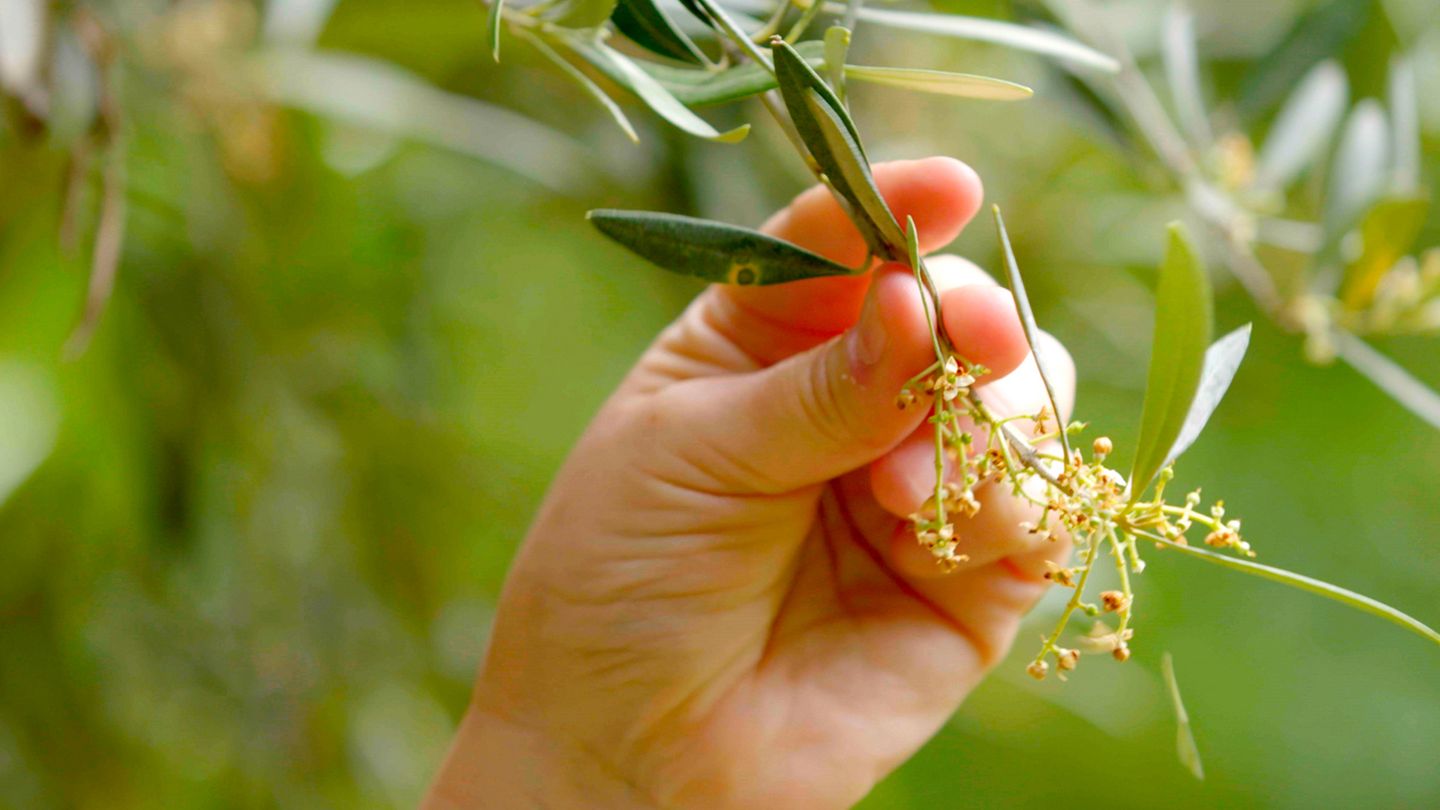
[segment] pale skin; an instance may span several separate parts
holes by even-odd
[[[471,704],[423,807],[431,809],[548,807],[837,808],[851,806],[930,738],[1009,648],[1022,617],[1045,590],[1045,562],[1068,554],[1068,544],[1028,533],[1017,524],[1037,516],[995,484],[982,485],[980,514],[956,524],[969,563],[946,575],[914,540],[906,517],[921,506],[934,484],[933,444],[924,404],[900,410],[894,401],[903,383],[934,360],[920,295],[908,268],[888,264],[863,277],[824,279],[766,288],[711,287],[657,338],[594,420],[557,476],[509,574]],[[942,295],[944,325],[960,354],[993,370],[981,395],[1001,414],[1036,413],[1046,401],[1009,294],[975,266],[954,256],[927,260]],[[935,158],[876,166],[876,182],[901,221],[913,215],[924,251],[949,243],[978,211],[982,194],[978,176],[958,160]],[[765,224],[766,231],[853,266],[865,257],[861,238],[824,189],[808,190]],[[1067,412],[1073,395],[1073,366],[1056,343],[1053,380]]]

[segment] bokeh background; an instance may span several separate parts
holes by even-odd
[[[698,289],[628,256],[586,228],[583,211],[599,205],[675,209],[752,225],[804,185],[802,167],[764,122],[738,147],[688,140],[630,104],[643,145],[631,146],[595,105],[516,42],[497,67],[487,56],[483,8],[471,0],[222,0],[5,3],[0,62],[8,71],[0,156],[0,807],[407,807],[416,804],[463,708],[507,564],[565,450],[641,349]],[[1171,555],[1149,553],[1131,664],[1092,660],[1067,684],[1029,681],[1021,663],[1056,607],[1042,605],[1013,655],[927,748],[876,789],[863,807],[1440,807],[1440,651],[1393,626],[1326,601]],[[1034,85],[1034,100],[1006,105],[855,88],[853,106],[874,158],[953,154],[977,168],[1007,216],[1042,324],[1068,342],[1080,368],[1079,415],[1129,447],[1139,411],[1162,222],[1186,214],[1184,201],[1131,136],[1096,113],[1074,81],[1044,59],[995,47],[860,27],[855,46],[863,61],[987,72]],[[1440,623],[1440,435],[1343,366],[1307,366],[1299,338],[1271,326],[1219,271],[1219,328],[1257,321],[1250,357],[1207,433],[1180,465],[1179,481],[1225,499],[1265,561],[1343,584]],[[1259,137],[1302,72],[1326,57],[1345,65],[1354,97],[1383,96],[1389,58],[1410,53],[1418,82],[1426,186],[1440,182],[1440,18],[1431,0],[1236,3],[1192,2],[1214,119]],[[115,55],[110,80],[117,135],[76,171],[74,152],[101,92],[71,56],[87,42],[72,32],[51,40],[68,95],[55,96],[50,128],[37,128],[16,79],[16,22],[44,7],[52,23],[93,14]],[[65,350],[82,308],[108,161],[123,156],[124,237],[113,294],[85,351]],[[1173,653],[1208,774],[1198,783],[1176,762],[1174,719],[1158,672],[1161,651]],[[1119,2],[1111,19],[1151,71],[1162,4]],[[1423,379],[1440,385],[1440,343],[1418,336],[1379,344]],[[1043,16],[1033,3],[978,0],[933,8],[1006,19]],[[990,228],[972,226],[952,248],[991,268],[997,259]],[[1440,243],[1440,218],[1430,215],[1420,244]],[[718,123],[761,114],[745,107],[711,114]]]

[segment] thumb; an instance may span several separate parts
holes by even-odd
[[[873,461],[901,442],[924,419],[925,407],[898,408],[896,400],[902,385],[935,361],[921,296],[908,267],[889,265],[877,270],[856,325],[824,344],[754,373],[693,379],[667,392],[686,401],[667,405],[689,415],[683,440],[692,443],[685,456],[725,491],[771,494],[791,491],[829,480]]]

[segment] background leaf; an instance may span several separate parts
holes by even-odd
[[[1347,121],[1336,150],[1326,191],[1325,223],[1327,231],[1334,238],[1353,225],[1363,211],[1381,195],[1388,179],[1390,139],[1388,119],[1382,106],[1375,99],[1364,99],[1355,105]]]
[[[744,285],[772,285],[811,278],[854,274],[853,270],[790,243],[753,230],[723,223],[660,212],[597,210],[588,213],[587,218],[603,234],[663,269],[717,283]]]
[[[980,75],[920,69],[847,65],[844,74],[852,79],[880,85],[897,87],[913,91],[986,100],[1022,100],[1032,97],[1033,91],[1029,87],[1009,81]]]
[[[608,19],[616,7],[616,0],[563,0],[545,14],[546,18],[555,25],[566,28],[586,29],[600,26]]]
[[[1390,116],[1390,127],[1392,138],[1392,155],[1391,190],[1398,193],[1414,192],[1419,186],[1421,175],[1421,136],[1415,73],[1411,59],[1404,55],[1397,55],[1391,60],[1387,86],[1387,99]]]
[[[1075,65],[1111,72],[1118,72],[1119,64],[1113,58],[1063,35],[1041,29],[984,18],[867,8],[858,11],[858,20],[893,28],[997,44],[1054,58]],[[827,10],[834,5],[837,13],[842,9],[838,4],[827,4]]]
[[[1348,82],[1338,62],[1328,61],[1313,68],[1294,90],[1278,114],[1261,148],[1256,171],[1256,184],[1263,187],[1283,188],[1314,160],[1329,141],[1343,116],[1348,96]]]
[[[1171,699],[1177,723],[1177,755],[1182,765],[1186,767],[1197,780],[1204,780],[1204,770],[1200,755],[1193,734],[1174,671],[1172,655],[1166,651],[1162,657],[1162,671],[1164,680]]]
[[[1193,145],[1201,150],[1208,149],[1213,140],[1201,83],[1193,14],[1183,4],[1177,3],[1168,10],[1163,27],[1161,54],[1171,94],[1182,130],[1188,135]]]
[[[639,137],[628,119],[615,101],[591,79],[547,44],[541,37],[525,33],[525,38],[548,59],[557,66],[603,107],[632,142],[639,143]]]
[[[824,37],[824,57],[828,79],[838,99],[843,103],[846,97],[845,82],[847,69],[846,62],[851,39],[851,30],[843,26],[835,25],[826,30]]]
[[[1138,498],[1161,469],[1185,422],[1199,385],[1212,330],[1212,300],[1209,280],[1190,241],[1179,223],[1169,225],[1167,250],[1160,268],[1156,296],[1155,327],[1136,456],[1129,479],[1132,499]]]
[[[1161,466],[1162,470],[1185,452],[1201,434],[1208,421],[1228,390],[1248,349],[1252,328],[1249,323],[1222,337],[1208,348],[1205,355],[1200,383],[1180,431]]]
[[[991,206],[997,230],[997,234],[1012,294],[1015,300],[1026,338],[1032,352],[1048,398],[1052,412],[1059,428],[1059,436],[1066,460],[1072,456],[1068,435],[1063,423],[1065,417],[1059,408],[1051,378],[1050,368],[1037,325],[998,204]]]

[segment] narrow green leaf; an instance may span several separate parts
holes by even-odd
[[[1177,722],[1177,755],[1180,761],[1197,780],[1204,780],[1204,769],[1196,742],[1194,738],[1187,712],[1184,705],[1174,671],[1173,660],[1170,652],[1165,652],[1162,657],[1162,673],[1171,698]]]
[[[1182,226],[1178,222],[1170,224],[1167,250],[1160,268],[1156,296],[1155,328],[1135,460],[1129,477],[1132,500],[1138,499],[1161,469],[1184,425],[1200,383],[1206,351],[1211,341],[1213,305],[1209,279]]]
[[[1251,324],[1246,324],[1216,341],[1206,350],[1200,383],[1180,431],[1161,466],[1166,467],[1187,450],[1200,435],[1231,384],[1248,348],[1251,332]]]
[[[707,61],[703,53],[690,37],[682,31],[655,0],[619,0],[611,19],[620,32],[637,44],[654,53],[687,62],[702,64]]]
[[[658,212],[606,210],[588,212],[587,218],[606,236],[665,270],[718,283],[741,285],[770,285],[826,276],[849,275],[855,271],[790,243],[750,229],[718,222]]]
[[[777,86],[775,76],[765,66],[752,62],[745,62],[721,71],[680,67],[637,59],[631,61],[653,78],[676,99],[688,107],[696,107],[723,104],[754,96],[773,89]],[[631,90],[628,74],[622,72],[588,42],[576,42],[576,50],[609,79]],[[816,41],[800,43],[795,49],[813,66],[819,67],[824,64],[821,52],[824,44]]]
[[[828,28],[824,36],[824,58],[827,70],[827,78],[838,99],[843,103],[846,97],[845,79],[847,70],[845,65],[851,40],[851,30],[843,26],[836,25]]]
[[[1189,137],[1193,145],[1203,150],[1208,149],[1213,140],[1205,106],[1203,89],[1201,85],[1193,14],[1182,3],[1176,3],[1169,9],[1165,19],[1161,53],[1171,94],[1182,129]]]
[[[615,101],[606,94],[598,85],[540,38],[527,32],[519,32],[526,39],[549,60],[555,64],[593,98],[603,106],[617,124],[632,142],[639,143],[639,137],[628,119]]]
[[[1412,193],[1419,187],[1421,175],[1421,138],[1415,73],[1409,57],[1397,55],[1391,62],[1387,87],[1387,100],[1391,118],[1392,157],[1391,188],[1400,193]]]
[[[1293,572],[1244,559],[1221,554],[1195,546],[1179,544],[1157,535],[1146,534],[1147,538],[1169,549],[1227,568],[1285,584],[1341,603],[1356,609],[1385,619],[1440,645],[1440,633],[1417,619],[1387,604],[1341,587]]]
[[[622,84],[632,91],[649,107],[679,129],[697,137],[720,142],[733,143],[743,139],[749,133],[750,125],[746,124],[726,132],[720,132],[687,108],[672,94],[628,57],[601,43],[595,41],[587,48],[576,48],[581,55],[605,63],[624,79]],[[567,38],[567,42],[574,42],[579,38]]]
[[[1381,280],[1414,245],[1424,224],[1429,208],[1429,199],[1423,196],[1402,196],[1383,199],[1371,207],[1362,220],[1360,227],[1362,251],[1359,257],[1347,267],[1342,286],[1341,298],[1345,306],[1353,310],[1363,309],[1370,303]]]
[[[1334,156],[1328,184],[1324,220],[1328,234],[1337,236],[1352,227],[1358,218],[1382,193],[1388,178],[1390,140],[1388,119],[1381,104],[1373,99],[1364,99],[1355,105],[1346,123]]]
[[[1071,449],[1068,436],[1063,424],[1064,415],[1059,408],[1044,347],[1039,337],[1040,331],[1036,322],[1006,228],[998,205],[991,205],[1009,282],[1025,334],[1048,398],[1055,419],[1060,428],[1058,432],[1066,459],[1071,458]]]
[[[858,13],[858,19],[887,27],[997,44],[1046,56],[1076,65],[1090,67],[1109,73],[1118,72],[1119,64],[1114,58],[1062,35],[1046,30],[989,19],[954,15],[863,8]],[[844,8],[838,4],[826,3],[827,10],[838,14]]]
[[[492,0],[487,17],[487,33],[493,60],[498,63],[500,59],[500,36],[502,24],[502,13],[504,0]]]
[[[797,130],[836,193],[850,206],[853,220],[873,253],[896,260],[904,256],[905,238],[894,216],[876,188],[859,134],[844,107],[828,86],[793,47],[778,38],[771,40],[780,92]]]
[[[1030,98],[1034,92],[1027,86],[996,78],[972,74],[946,72],[937,70],[847,65],[844,70],[846,76],[854,80],[934,94],[991,100],[1020,100]]]
[[[1348,97],[1348,84],[1344,71],[1334,61],[1326,61],[1312,69],[1299,84],[1282,107],[1263,143],[1257,163],[1256,184],[1262,187],[1281,189],[1287,185],[1323,151],[1343,117]]]
[[[562,0],[545,15],[549,22],[562,28],[585,29],[598,27],[608,19],[615,9],[617,0]]]

